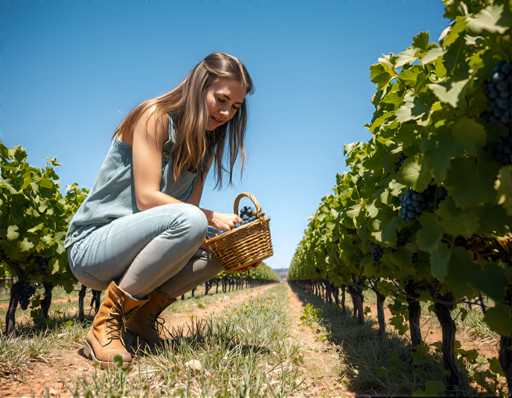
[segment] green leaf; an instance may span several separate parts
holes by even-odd
[[[470,207],[475,207],[485,203],[491,203],[495,201],[494,182],[494,170],[485,162],[481,162],[473,158],[462,158],[452,160],[450,169],[447,176],[445,186],[458,207],[464,209]]]
[[[389,205],[389,198],[390,194],[389,189],[384,189],[379,196],[380,202],[387,205],[388,203]]]
[[[382,240],[392,245],[396,245],[396,234],[401,220],[397,217],[386,217],[382,223]]]
[[[425,163],[429,165],[432,171],[433,177],[440,181],[444,181],[452,159],[458,154],[460,154],[459,147],[455,142],[453,136],[449,131],[442,129],[431,136],[431,141],[425,143]]]
[[[422,50],[426,50],[428,47],[429,40],[429,36],[428,32],[419,32],[413,39],[413,46],[417,48]]]
[[[27,171],[24,176],[23,181],[23,183],[20,189],[20,191],[24,191],[30,184],[32,181],[32,176],[30,171]]]
[[[413,185],[418,179],[421,172],[421,165],[417,157],[410,157],[405,160],[400,170],[400,177],[405,183],[409,185]]]
[[[510,15],[505,15],[503,5],[491,5],[484,9],[474,16],[469,16],[467,19],[467,26],[469,30],[475,33],[481,33],[484,31],[492,33],[498,33],[503,34],[509,29],[512,23]]]
[[[469,276],[477,272],[478,272],[479,266],[473,260],[473,254],[463,247],[455,246],[452,250],[449,265],[448,274],[445,278],[444,281],[454,295],[457,297],[471,296],[476,293],[474,287],[468,282]]]
[[[507,214],[506,210],[502,207],[498,205],[489,204],[478,207],[479,227],[479,234],[504,235],[509,232],[508,226],[512,225],[512,215]]]
[[[479,227],[479,216],[477,211],[465,210],[459,209],[451,198],[447,198],[440,203],[439,208],[436,212],[439,216],[439,222],[445,232],[455,237],[459,235],[468,238],[475,233]]]
[[[385,112],[384,114],[375,119],[369,127],[369,130],[373,132],[379,127],[389,118],[395,115],[394,112]]]
[[[420,222],[422,226],[416,235],[416,240],[418,247],[422,250],[430,253],[434,252],[437,248],[441,240],[443,233],[442,229],[438,223],[437,218],[434,214],[430,213],[423,213],[420,218]]]
[[[452,132],[456,142],[464,149],[466,153],[476,155],[479,149],[485,145],[486,141],[486,133],[483,126],[472,119],[467,117],[459,118],[453,127]]]
[[[18,193],[16,189],[11,185],[9,181],[5,179],[0,176],[0,191],[2,188],[7,190],[10,194],[14,195]]]
[[[52,264],[51,266],[52,270],[52,275],[58,274],[60,270],[60,263],[58,259],[55,259]]]
[[[379,89],[381,89],[387,85],[392,76],[381,64],[374,64],[370,66],[370,77],[372,81],[376,84]]]
[[[476,288],[492,299],[496,302],[501,302],[505,299],[505,295],[507,287],[507,279],[505,274],[505,270],[496,264],[490,263],[482,267],[480,267],[471,272],[467,272],[466,276],[469,283]]]
[[[57,247],[56,252],[60,255],[61,255],[65,252],[65,248],[64,245],[62,241],[59,241]]]
[[[414,83],[418,80],[418,76],[420,72],[421,71],[416,68],[411,68],[407,69],[403,69],[399,75],[400,80],[407,82]]]
[[[429,88],[440,101],[448,104],[455,108],[457,107],[462,91],[468,82],[468,78],[463,80],[457,81],[448,86],[445,84],[428,84]]]
[[[50,179],[46,178],[41,178],[39,181],[39,186],[48,189],[52,189],[54,185],[53,186],[53,182]]]
[[[442,48],[438,47],[434,47],[426,52],[424,56],[421,59],[422,64],[425,65],[430,63],[436,60],[440,57],[444,55],[444,51]]]
[[[374,200],[371,204],[366,207],[366,209],[370,218],[374,218],[378,215],[379,211],[375,204],[375,202]]]
[[[413,63],[417,58],[416,53],[416,49],[411,48],[407,48],[407,49],[403,51],[397,55],[397,62],[396,60],[395,65],[398,69],[399,68],[407,64]]]
[[[497,304],[495,307],[488,309],[484,315],[484,320],[489,326],[493,330],[497,333],[502,336],[512,336],[512,314],[510,308],[504,305]]]
[[[402,123],[412,120],[420,119],[429,109],[421,98],[410,93],[409,93],[404,96],[404,102],[396,112],[396,119]]]
[[[402,193],[403,188],[404,188],[407,186],[393,179],[389,182],[388,187],[392,196],[397,197]]]
[[[448,273],[448,265],[451,259],[452,249],[445,245],[446,244],[441,243],[432,252],[430,258],[431,264],[431,268],[432,276],[443,282]]]
[[[25,237],[23,240],[24,241],[19,242],[18,246],[22,253],[23,252],[30,251],[34,246],[35,245],[31,242]]]
[[[18,231],[19,229],[17,225],[9,225],[7,229],[7,233],[6,238],[7,236],[7,240],[14,240],[18,238],[20,234],[19,233]]]
[[[455,42],[459,37],[461,33],[465,30],[467,22],[465,17],[459,16],[455,18],[455,22],[450,26],[443,31],[440,36],[440,40],[445,48],[449,46]]]
[[[352,205],[346,213],[348,217],[353,218],[357,218],[359,215],[362,207],[361,204]]]
[[[420,192],[426,189],[432,178],[431,170],[425,162],[422,162],[422,159],[418,156],[413,157],[409,157],[404,163],[399,171],[399,175],[402,181],[408,185],[412,186],[413,189]]]
[[[34,233],[43,229],[44,227],[44,223],[41,223],[33,227],[28,230],[27,231],[27,232],[32,233]]]

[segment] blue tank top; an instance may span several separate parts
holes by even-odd
[[[71,220],[64,242],[66,248],[85,237],[96,229],[120,217],[139,212],[136,203],[132,164],[132,149],[130,145],[114,138],[107,154],[100,168],[99,174],[92,189]],[[170,157],[172,146],[175,141],[175,128],[172,118],[169,114],[168,139],[164,145],[162,160],[162,174],[160,191],[172,196],[182,201],[186,201],[190,196],[197,178],[197,173],[184,171],[175,182],[172,175],[172,162]]]

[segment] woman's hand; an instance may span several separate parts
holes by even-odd
[[[213,211],[211,212],[211,216],[208,220],[209,224],[215,228],[223,231],[227,231],[233,229],[237,223],[241,223],[242,219],[238,215],[229,213],[221,213]]]

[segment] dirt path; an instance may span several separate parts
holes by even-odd
[[[90,374],[94,372],[95,367],[92,362],[79,354],[82,344],[77,344],[73,348],[62,350],[56,349],[50,353],[48,362],[34,362],[31,367],[22,374],[18,380],[0,378],[0,395],[5,398],[12,397],[37,397],[44,396],[46,387],[50,396],[71,396],[67,388],[74,379],[82,374]],[[273,285],[258,287],[235,293],[235,296],[223,296],[227,298],[209,304],[204,308],[197,307],[185,312],[178,312],[166,311],[163,315],[167,326],[176,327],[184,327],[190,322],[191,318],[201,319],[211,315],[217,314],[228,308],[261,295]]]
[[[304,305],[295,292],[294,293],[288,285],[289,313],[292,322],[290,334],[296,343],[299,344],[303,353],[303,371],[306,378],[304,382],[304,390],[295,396],[300,397],[352,397],[356,395],[350,392],[345,389],[340,379],[340,356],[335,345],[322,338],[322,331],[320,327],[313,331],[310,326],[304,325],[301,321],[301,317],[304,311]]]

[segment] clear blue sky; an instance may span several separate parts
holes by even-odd
[[[237,192],[248,191],[256,195],[270,219],[275,255],[266,262],[274,268],[287,267],[307,224],[307,220],[315,211],[321,198],[333,189],[336,174],[345,168],[342,150],[345,143],[366,140],[371,136],[364,126],[372,116],[371,96],[375,89],[369,78],[369,66],[384,54],[404,50],[417,32],[428,31],[434,41],[449,22],[443,18],[442,0],[325,0],[316,1],[228,0],[134,1],[0,0],[0,139],[8,146],[19,144],[28,149],[30,162],[41,167],[49,157],[56,157],[62,165],[57,169],[63,187],[73,182],[91,188],[116,125],[140,101],[163,94],[181,81],[194,65],[212,51],[226,51],[239,57],[251,73],[257,90],[248,98],[247,165],[242,183],[237,172],[234,187],[214,192],[212,177],[207,180],[201,206],[229,212]]]

